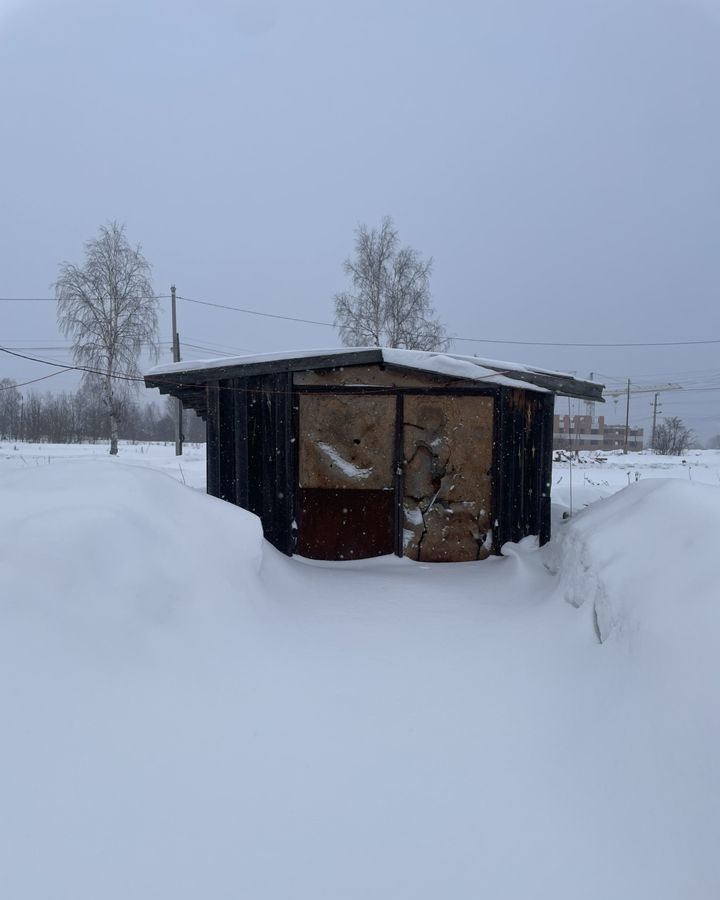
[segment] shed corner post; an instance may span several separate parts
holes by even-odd
[[[493,537],[492,544],[493,552],[497,555],[501,555],[501,547],[506,541],[507,529],[505,519],[506,515],[505,488],[507,474],[506,445],[505,437],[507,414],[506,408],[508,388],[501,386],[494,395],[493,448],[492,522],[492,531]]]
[[[394,526],[395,532],[395,555],[401,558],[404,556],[404,469],[405,465],[404,454],[404,394],[399,390],[396,395],[396,408],[394,446],[394,456],[395,474],[394,478],[395,506]]]
[[[541,488],[540,495],[539,542],[541,546],[548,542],[551,537],[551,501],[553,450],[554,412],[555,395],[551,393],[543,397],[542,422],[541,459],[539,465],[539,477]]]

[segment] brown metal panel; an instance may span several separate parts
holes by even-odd
[[[394,553],[394,492],[383,490],[346,490],[300,489],[297,498],[298,536],[296,551],[299,555],[310,559],[333,560],[345,560],[367,558]]]
[[[381,396],[317,394],[299,394],[299,487],[304,488],[382,490],[392,491],[394,475],[394,450],[395,396]]]
[[[491,397],[469,396],[406,396],[404,416],[404,458],[405,554],[415,559],[426,561],[467,561],[486,557],[489,553],[489,534],[491,522],[494,402]]]

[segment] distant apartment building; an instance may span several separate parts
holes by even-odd
[[[608,451],[622,449],[625,445],[625,425],[606,425],[604,416],[599,416],[595,422],[590,415],[563,416],[555,414],[554,418],[553,435],[553,449],[592,450]],[[631,427],[628,432],[628,451],[638,451],[643,449],[644,439],[644,428]]]

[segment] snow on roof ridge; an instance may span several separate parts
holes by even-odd
[[[432,371],[436,368],[418,364],[422,361],[437,360],[444,369],[443,359],[455,363],[463,363],[498,373],[506,371],[575,378],[567,373],[525,365],[520,363],[493,360],[442,351],[430,351],[380,347],[338,347],[317,349],[274,352],[236,356],[227,356],[165,364],[153,367],[145,374],[148,376],[170,374],[181,371],[198,371],[208,369],[267,362],[329,356],[339,354],[347,356],[375,351],[380,353],[384,362]],[[464,375],[454,372],[443,371],[442,374],[456,374],[460,377],[478,378],[478,374],[467,371]]]

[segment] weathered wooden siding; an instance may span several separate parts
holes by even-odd
[[[529,535],[538,535],[541,545],[550,539],[552,444],[552,421],[554,402],[554,395],[516,389],[503,388],[499,399],[495,473],[498,525],[495,536],[495,548],[498,553],[503,543],[510,541],[516,542]]]
[[[282,552],[292,553],[295,544],[292,529],[295,484],[297,480],[295,443],[293,432],[293,396],[290,376],[286,373],[274,373],[242,379],[227,379],[208,384],[207,389],[207,487],[208,493],[246,508],[260,517],[265,537]]]

